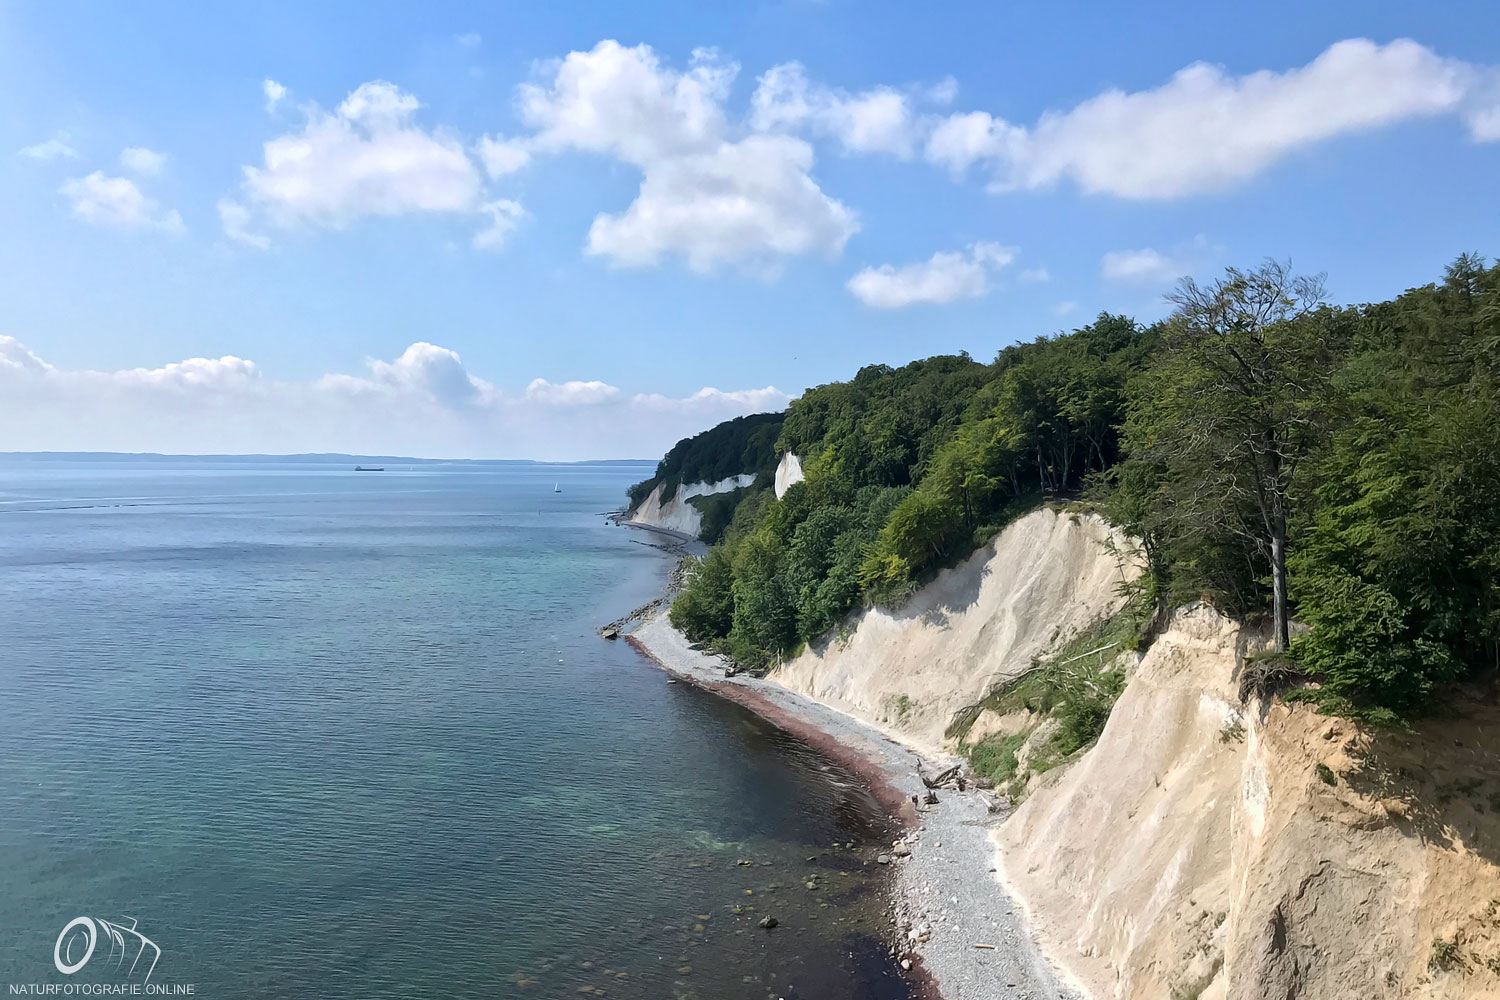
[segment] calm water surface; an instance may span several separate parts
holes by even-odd
[[[624,645],[602,642],[593,629],[657,593],[669,560],[601,517],[650,466],[419,466],[358,475],[348,465],[82,460],[44,462],[0,456],[0,990],[10,983],[141,982],[107,955],[104,936],[82,970],[66,977],[53,964],[60,930],[78,915],[135,926],[162,950],[152,984],[192,984],[202,997],[609,997],[719,1000],[901,998],[908,994],[878,952],[880,886],[867,854],[889,832],[858,782],[738,708],[666,680]],[[82,957],[82,930],[61,951],[64,962]],[[782,924],[770,934],[755,925],[768,913]]]

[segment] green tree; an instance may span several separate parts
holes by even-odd
[[[1155,368],[1135,383],[1125,442],[1132,455],[1159,470],[1163,478],[1150,497],[1181,530],[1204,539],[1227,534],[1242,539],[1270,572],[1275,646],[1284,651],[1289,645],[1287,550],[1297,473],[1325,433],[1326,382],[1338,344],[1316,315],[1323,296],[1322,278],[1294,275],[1286,265],[1271,260],[1252,270],[1229,269],[1225,277],[1205,286],[1186,279],[1171,298],[1178,306],[1167,331],[1165,351]]]

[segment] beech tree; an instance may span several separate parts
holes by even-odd
[[[1324,293],[1322,276],[1296,276],[1286,264],[1269,260],[1253,270],[1228,269],[1224,277],[1204,286],[1186,278],[1169,298],[1176,306],[1159,363],[1138,382],[1126,431],[1127,447],[1134,457],[1156,466],[1163,475],[1153,500],[1160,516],[1190,534],[1239,536],[1249,544],[1270,576],[1276,649],[1284,652],[1289,646],[1287,563],[1288,530],[1298,470],[1324,433],[1323,413],[1333,340],[1313,332]]]

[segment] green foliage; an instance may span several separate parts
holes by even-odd
[[[1007,736],[994,734],[976,744],[963,747],[975,774],[989,779],[998,784],[1008,781],[1015,775],[1018,765],[1017,752],[1026,739],[1026,734],[1019,733]]]
[[[1086,488],[1096,509],[1143,542],[1149,567],[1124,647],[1151,641],[1150,623],[1171,605],[1201,598],[1242,619],[1270,618],[1281,650],[1250,679],[1272,694],[1311,680],[1290,695],[1369,719],[1394,722],[1423,710],[1451,683],[1500,666],[1500,299],[1500,269],[1464,254],[1439,283],[1410,290],[1390,302],[1338,308],[1321,304],[1321,285],[1271,261],[1205,285],[1183,284],[1172,318],[1144,329],[1125,317],[1106,315],[1071,333],[1006,347],[987,365],[962,355],[862,368],[851,381],[810,388],[785,414],[744,418],[678,444],[646,485],[762,473],[756,487],[697,501],[719,556],[693,573],[673,614],[747,665],[762,664],[834,631],[862,603],[896,601],[967,554],[1030,504],[1078,497]],[[1096,664],[1062,670],[1059,657],[1002,694],[1002,700],[1061,716],[1058,757],[1097,738],[1119,684]],[[778,452],[799,455],[807,477],[777,501],[766,485]],[[1307,627],[1289,641],[1293,617]]]
[[[671,500],[681,483],[716,482],[742,474],[763,474],[773,472],[777,462],[775,444],[785,418],[782,413],[762,413],[732,419],[677,443],[659,463],[654,476],[630,487],[627,492],[632,509],[642,503],[657,485],[663,485],[662,503]]]
[[[687,584],[683,592],[670,608],[669,621],[694,642],[710,642],[727,634],[733,624],[734,601],[732,596],[733,572],[729,552],[721,547],[716,547],[694,562],[688,573]]]
[[[1130,648],[1148,616],[1148,605],[1136,599],[1115,616],[1098,621],[1053,652],[1020,679],[991,693],[977,708],[1003,714],[1026,710],[1038,716],[1050,716],[1058,721],[1058,729],[1031,765],[1038,774],[1092,743],[1100,736],[1125,683],[1124,673],[1108,667],[1121,652]],[[981,743],[968,750],[972,761],[974,751]]]

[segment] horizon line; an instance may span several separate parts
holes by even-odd
[[[0,450],[0,457],[58,458],[67,457],[109,457],[143,459],[278,459],[291,460],[332,459],[381,461],[432,464],[475,463],[586,465],[591,464],[655,464],[659,459],[635,458],[600,458],[580,460],[562,460],[527,458],[462,458],[406,456],[363,453],[321,452],[294,452],[290,453],[260,452],[239,453],[233,452],[190,453],[144,451],[134,452],[99,450]]]

